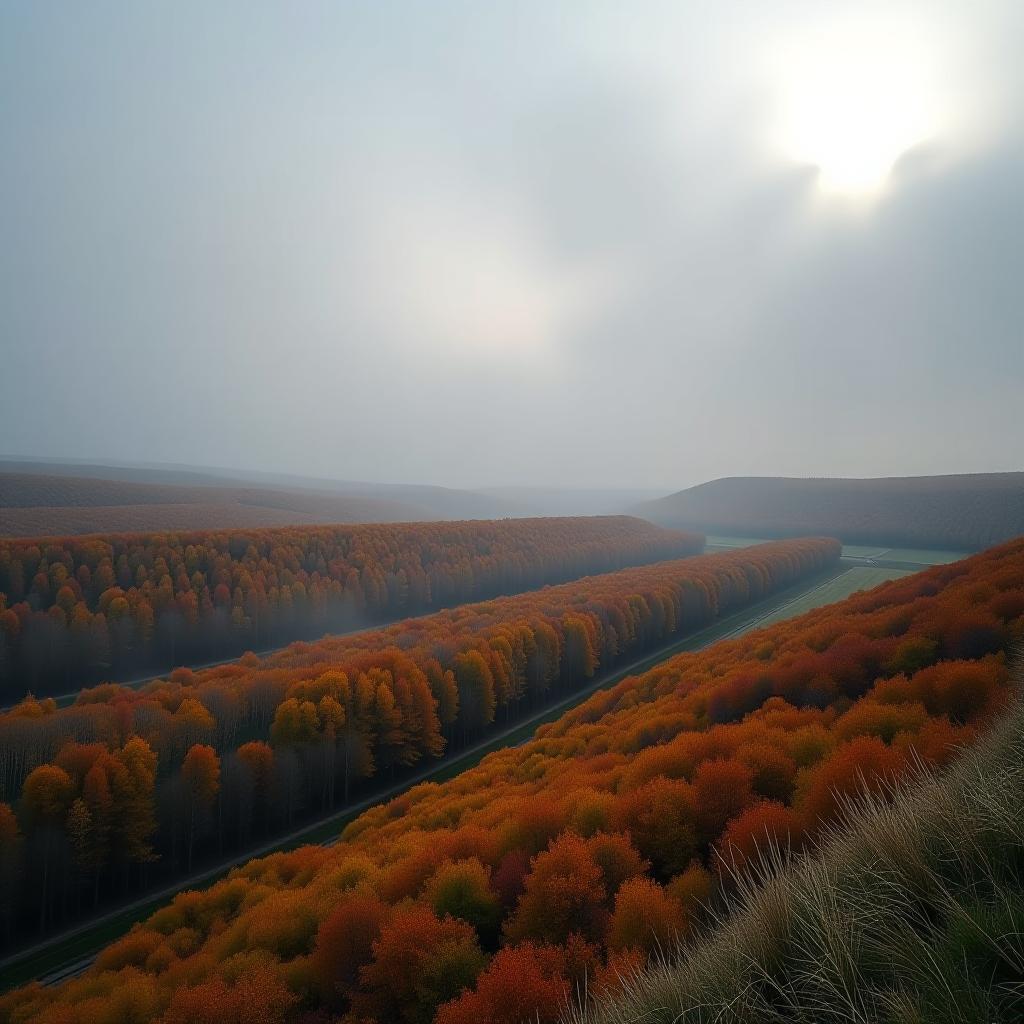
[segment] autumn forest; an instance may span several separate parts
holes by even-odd
[[[702,536],[658,529],[638,519],[606,518],[306,528],[178,534],[97,536],[0,542],[0,692],[11,703],[28,689],[44,694],[69,691],[84,684],[217,659],[345,629],[560,582],[583,575],[702,551]]]
[[[264,659],[249,655],[237,662],[197,672],[181,669],[138,690],[110,684],[84,691],[70,707],[28,697],[0,718],[0,789],[9,806],[21,807],[21,832],[28,843],[25,864],[40,867],[38,892],[29,900],[43,930],[79,905],[84,885],[93,907],[102,896],[192,869],[195,856],[229,851],[287,830],[313,812],[324,813],[362,791],[371,780],[391,781],[418,764],[461,749],[583,685],[597,674],[836,561],[838,546],[830,541],[772,543],[752,551],[679,560],[619,572],[396,624],[383,630],[295,645]],[[62,878],[73,894],[51,890],[50,878]],[[8,905],[9,925],[18,925],[18,907]],[[17,874],[8,879],[14,890],[28,892]],[[117,800],[136,800],[134,813]]]
[[[356,818],[332,847],[309,846],[244,863],[206,891],[184,893],[104,951],[82,978],[53,989],[30,985],[0,1001],[2,1020],[76,1020],[246,1021],[249,1003],[258,998],[269,1020],[435,1021],[556,1021],[569,1001],[614,990],[617,978],[700,923],[765,841],[807,851],[835,819],[844,796],[944,764],[1010,700],[1008,655],[1024,636],[1024,547],[1017,542],[953,565],[910,576],[801,617],[690,653],[599,691],[518,747],[501,750],[449,781],[419,785]],[[127,689],[111,685],[87,691],[69,708],[29,699],[3,717],[3,859],[8,933],[74,915],[155,875],[187,870],[195,857],[228,851],[287,827],[304,810],[329,808],[364,786],[467,743],[621,660],[836,562],[835,541],[791,541],[630,569],[401,623],[374,633],[335,638]]]
[[[594,3],[587,0],[146,3],[0,2],[0,1024],[1022,1024],[1024,1017],[1024,304],[1019,252],[1024,230],[1024,1]]]

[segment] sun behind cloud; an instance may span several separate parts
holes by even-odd
[[[774,126],[774,145],[790,161],[815,167],[819,173],[818,182],[822,192],[866,198],[880,193],[897,161],[912,148],[935,138],[943,129],[942,97],[937,82],[934,47],[922,45],[920,32],[914,33],[909,26],[870,22],[855,26],[840,25],[787,40],[774,55],[774,75],[777,81],[778,111]]]

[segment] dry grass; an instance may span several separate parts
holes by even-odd
[[[928,775],[884,797],[867,798],[847,808],[843,824],[836,827],[815,856],[787,864],[777,851],[768,857],[758,877],[740,879],[732,904],[709,932],[628,981],[619,997],[566,1018],[577,1024],[765,1024],[965,1024],[1024,1021],[1024,704],[1018,702],[986,738],[942,776]]]

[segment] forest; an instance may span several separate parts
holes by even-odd
[[[0,1024],[1024,1024],[1024,289],[1018,254],[1024,234],[1024,0],[502,1],[0,2],[0,992]]]
[[[757,869],[759,850],[768,842],[785,851],[812,849],[838,815],[843,798],[866,787],[883,795],[891,782],[945,763],[980,734],[1009,699],[1007,653],[1024,638],[1024,540],[905,578],[798,617],[669,661],[594,695],[520,747],[503,749],[448,782],[420,785],[358,817],[333,847],[308,847],[251,861],[205,891],[183,893],[105,950],[85,976],[50,989],[34,984],[0,998],[0,1022],[160,1020],[165,1024],[259,1021],[496,1024],[557,1020],[567,1001],[607,993],[676,935],[686,935],[733,885],[737,866]],[[145,740],[135,736],[114,752],[74,742],[27,778],[20,808],[2,811],[3,864],[15,878],[26,849],[21,823],[50,836],[76,836],[89,804],[80,786],[111,768],[127,801],[138,800],[155,768]],[[214,806],[218,784],[211,751],[196,754],[186,777]],[[45,868],[37,845],[32,866],[37,881]],[[303,691],[309,705],[324,687]]]
[[[877,545],[886,548],[903,546],[973,552],[1024,534],[1024,472],[872,479],[731,478],[710,481],[636,507],[633,512],[664,525],[702,530],[708,533],[776,537],[824,534],[837,537],[847,543]]]
[[[0,717],[0,808],[22,839],[24,873],[7,874],[4,904],[9,935],[43,931],[134,887],[177,878],[201,858],[244,848],[349,801],[354,794],[469,744],[578,688],[599,674],[837,561],[837,541],[814,539],[771,543],[737,552],[688,558],[586,578],[572,583],[401,622],[385,629],[294,645],[263,660],[253,656],[200,672],[181,669],[138,690],[109,683],[83,692],[74,705],[58,708],[53,700],[27,699]]]
[[[729,903],[707,927],[692,934],[663,961],[650,964],[605,998],[568,1008],[562,1024],[707,1024],[710,1016],[717,1024],[850,1024],[851,1020],[885,1024],[937,1021],[994,1024],[1018,1024],[1024,1018],[1019,917],[1024,891],[1019,855],[1024,846],[1024,705],[1020,698],[1020,663],[1014,673],[1011,702],[975,745],[960,752],[952,764],[916,772],[914,778],[852,801],[830,835],[808,857],[770,857],[769,870],[749,874],[731,891]]]
[[[702,552],[703,536],[664,529],[631,517],[591,517],[237,530],[158,534],[135,534],[0,541],[0,700],[10,704],[30,690],[38,694],[65,693],[87,684],[237,656],[247,650],[262,650],[334,630],[353,628],[622,568]]]

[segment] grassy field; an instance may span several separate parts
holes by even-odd
[[[889,548],[846,544],[842,549],[842,557],[849,559],[867,559],[915,564],[924,567],[954,562],[968,556],[966,552],[931,549]],[[768,542],[766,538],[758,538],[717,535],[707,535],[706,540],[706,548],[709,552],[719,550],[731,550]]]
[[[848,569],[840,575],[797,597],[782,607],[763,616],[745,628],[744,632],[790,618],[822,606],[842,600],[854,593],[872,588],[884,582],[912,574],[909,570],[857,566]]]
[[[847,544],[843,546],[842,553],[844,557],[857,558],[879,558],[891,549],[875,546],[868,546]]]
[[[709,549],[730,549],[747,547],[766,542],[763,538],[757,538],[711,535],[706,535],[706,547]]]
[[[886,560],[912,562],[925,566],[947,564],[967,557],[967,553],[929,549],[893,548],[884,551],[882,555],[873,557],[880,557]],[[844,547],[844,556],[847,551]]]

